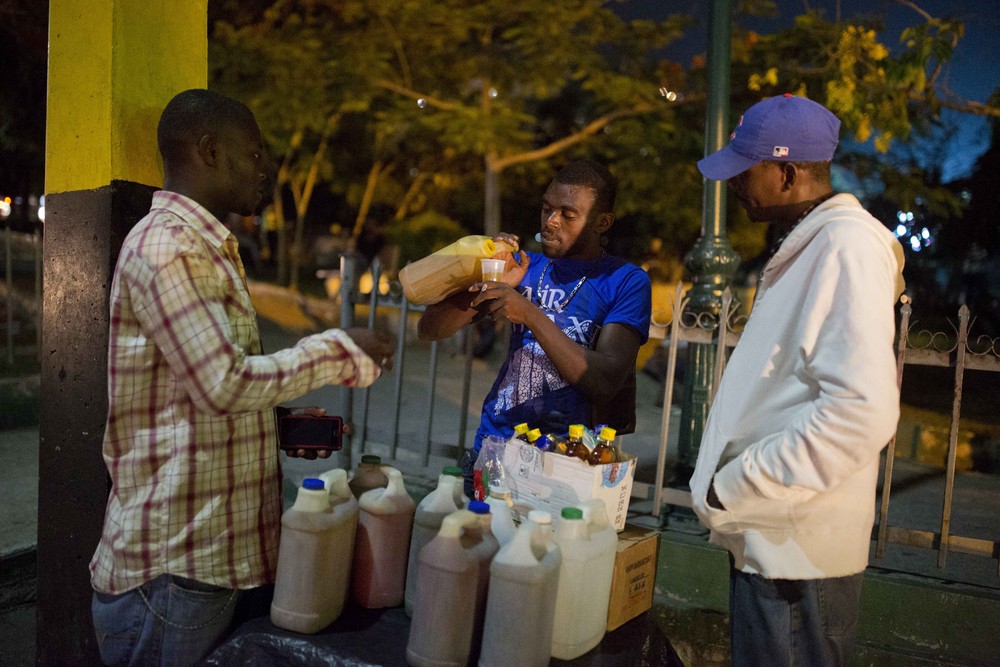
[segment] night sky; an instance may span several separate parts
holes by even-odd
[[[941,77],[941,81],[957,94],[968,99],[986,102],[993,91],[1000,87],[1000,0],[914,0],[914,4],[936,17],[955,17],[964,20],[966,32]],[[687,65],[691,55],[706,51],[710,1],[702,0],[629,0],[618,10],[627,17],[661,19],[671,14],[686,13],[696,17],[696,23],[686,30],[684,38],[667,49],[667,56]],[[982,117],[945,111],[944,117],[956,119],[960,128],[958,136],[952,141],[942,172],[944,181],[965,176],[979,155],[987,148],[990,138],[988,122]],[[848,17],[879,15],[885,17],[886,29],[879,37],[890,48],[897,46],[900,32],[904,27],[924,21],[918,13],[895,0],[840,0],[841,16]],[[788,26],[794,17],[809,8],[823,10],[827,18],[833,18],[838,3],[834,0],[776,0],[781,15],[772,19],[740,19],[745,26],[762,33],[771,33]]]

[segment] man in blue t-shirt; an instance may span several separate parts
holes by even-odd
[[[542,254],[522,251],[509,255],[503,281],[479,283],[427,308],[418,326],[419,338],[430,341],[450,336],[469,323],[486,316],[512,323],[508,356],[485,402],[473,449],[465,455],[466,492],[471,498],[471,470],[484,437],[491,435],[510,438],[515,424],[524,423],[545,433],[564,433],[570,424],[581,423],[593,427],[603,422],[625,433],[635,430],[635,366],[638,349],[647,340],[651,308],[650,277],[640,268],[605,253],[601,238],[614,224],[615,179],[605,167],[593,161],[583,160],[569,164],[557,174],[542,198],[541,233]],[[502,233],[496,237],[518,248],[518,237]]]

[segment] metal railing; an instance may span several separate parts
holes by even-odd
[[[412,349],[406,344],[410,314],[423,312],[424,307],[410,303],[400,289],[392,289],[389,294],[381,294],[379,288],[382,270],[377,258],[371,267],[373,289],[367,294],[358,291],[362,268],[360,257],[347,253],[341,259],[339,296],[341,327],[356,326],[356,310],[358,306],[368,305],[367,327],[374,328],[378,309],[398,311],[397,346],[392,374],[393,386],[389,415],[378,414],[378,422],[390,425],[382,440],[373,438],[370,425],[371,388],[359,389],[339,388],[339,414],[351,415],[350,461],[358,461],[363,454],[374,453],[403,472],[436,479],[442,464],[457,462],[466,448],[466,438],[473,358],[471,333],[468,327],[460,333],[464,359],[457,436],[454,442],[441,443],[433,440],[433,426],[438,397],[437,387],[441,341],[431,342],[426,375],[426,400],[425,417],[420,441],[400,448],[404,373],[411,363]],[[360,405],[353,405],[356,397]]]
[[[883,470],[883,482],[878,520],[873,530],[873,537],[876,541],[874,559],[884,558],[886,545],[890,543],[938,550],[937,568],[944,569],[950,551],[998,559],[998,576],[1000,571],[1000,541],[953,534],[951,529],[964,372],[970,370],[1000,372],[999,339],[981,336],[969,342],[970,313],[965,305],[958,310],[959,323],[954,334],[910,331],[911,303],[905,295],[901,300],[897,347],[897,383],[901,388],[905,366],[918,365],[954,368],[953,394],[945,469],[945,482],[939,528],[933,531],[890,525],[888,516],[892,489],[893,465],[896,453],[895,437],[888,443]],[[729,354],[739,340],[745,318],[738,314],[730,289],[724,293],[722,309],[717,316],[706,314],[696,317],[684,312],[687,301],[682,284],[676,290],[671,321],[663,326],[668,351],[664,406],[655,480],[652,485],[636,483],[633,487],[633,498],[652,499],[651,515],[659,516],[665,504],[691,508],[690,491],[665,485],[667,470],[667,444],[670,431],[671,404],[678,349],[682,343],[697,343],[716,346],[715,378],[709,401],[713,400]]]
[[[886,544],[890,543],[938,550],[937,568],[944,569],[950,550],[994,559],[1000,555],[1000,542],[996,541],[953,534],[951,528],[964,374],[966,370],[1000,372],[1000,359],[997,348],[997,339],[980,335],[972,345],[969,338],[970,310],[963,304],[958,311],[959,323],[954,336],[941,332],[910,332],[911,307],[909,299],[903,296],[900,311],[900,321],[897,342],[897,381],[900,387],[906,365],[917,365],[954,368],[954,375],[944,490],[939,531],[928,531],[889,525],[888,516],[891,497],[892,476],[896,447],[895,436],[888,444],[883,473],[884,477],[879,518],[876,528],[875,560],[884,558]],[[1000,576],[1000,559],[998,559],[998,576]]]
[[[946,460],[945,483],[938,531],[931,531],[890,525],[888,515],[891,500],[895,437],[887,444],[879,517],[872,534],[876,542],[873,559],[883,559],[887,543],[938,550],[938,568],[944,568],[950,551],[995,558],[1000,554],[999,541],[954,534],[951,530],[963,380],[965,369],[1000,372],[997,340],[982,335],[970,343],[969,334],[970,311],[964,305],[959,311],[959,323],[954,334],[910,331],[911,306],[908,298],[902,297],[897,344],[897,381],[901,387],[905,366],[921,365],[954,368],[953,398]],[[407,340],[408,315],[421,312],[423,307],[410,304],[400,290],[385,296],[376,289],[365,295],[357,292],[359,262],[354,256],[343,258],[340,293],[342,326],[353,326],[357,305],[368,304],[368,327],[374,326],[377,309],[398,310],[398,342],[389,434],[382,442],[369,438],[369,390],[342,389],[343,413],[354,416],[355,430],[351,443],[352,460],[364,453],[376,453],[405,471],[433,477],[440,471],[440,463],[457,460],[465,450],[472,362],[472,340],[468,326],[463,333],[464,369],[457,443],[453,445],[432,442],[432,423],[436,406],[439,342],[431,343],[426,379],[426,421],[421,441],[405,448],[399,447],[399,422],[403,371],[410,362]],[[668,473],[667,451],[671,427],[674,380],[678,368],[677,357],[681,344],[703,344],[715,347],[714,381],[708,399],[711,404],[731,351],[738,342],[746,319],[729,288],[724,293],[720,313],[685,313],[688,297],[683,284],[677,284],[669,323],[653,323],[650,336],[662,338],[668,354],[655,476],[653,483],[634,481],[631,499],[649,501],[649,514],[658,518],[666,505],[691,507],[690,491],[665,484]],[[378,285],[382,273],[377,263],[372,268],[373,285]],[[351,402],[354,395],[360,396],[361,405],[354,411]],[[381,414],[377,418],[384,424],[389,415]]]

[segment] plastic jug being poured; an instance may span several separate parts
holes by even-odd
[[[480,259],[493,257],[506,252],[515,252],[517,248],[503,242],[495,241],[487,236],[474,235],[464,237],[416,262],[406,265],[399,273],[399,279],[407,299],[412,303],[426,305],[437,303],[450,295],[467,288],[482,279]]]

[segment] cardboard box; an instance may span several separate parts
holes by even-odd
[[[578,506],[581,501],[598,498],[604,501],[609,521],[618,532],[624,528],[637,461],[633,455],[625,454],[626,460],[618,463],[592,466],[578,459],[556,453],[544,452],[530,445],[509,441],[504,449],[503,462],[507,484],[511,491],[515,510],[521,515],[532,509],[548,510],[556,519],[565,507]]]
[[[658,561],[659,533],[655,530],[629,525],[619,535],[608,613],[607,630],[612,631],[642,613],[650,609],[652,605]]]

